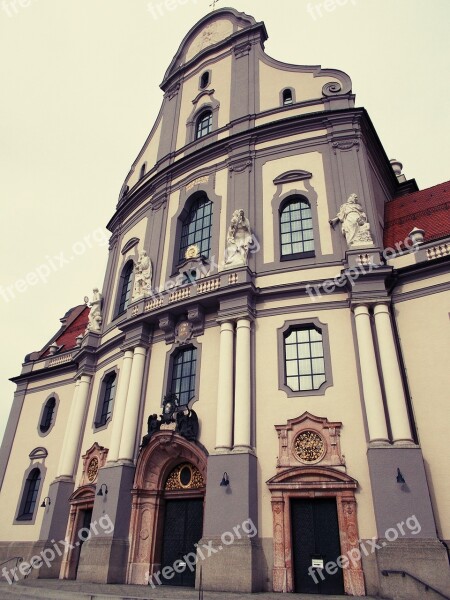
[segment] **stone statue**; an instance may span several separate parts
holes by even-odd
[[[88,319],[88,323],[86,331],[100,332],[101,328],[102,320],[102,295],[97,288],[93,288],[93,296],[90,302],[90,311]]]
[[[158,418],[156,414],[151,414],[148,418],[147,424],[148,430],[147,434],[142,438],[141,448],[145,448],[148,444],[154,434],[155,433],[160,430],[161,422]]]
[[[225,255],[225,268],[232,268],[238,266],[243,266],[247,265],[247,260],[249,248],[253,243],[253,238],[249,221],[245,216],[243,209],[238,209],[233,213],[227,235]]]
[[[198,418],[196,412],[190,408],[187,413],[187,414],[182,411],[176,413],[176,432],[187,439],[187,440],[194,441],[197,439],[199,428]]]
[[[133,300],[150,295],[151,290],[152,268],[151,262],[145,250],[140,252],[138,261],[135,266],[134,286],[133,290],[132,299]]]
[[[368,222],[367,217],[362,207],[358,202],[358,198],[357,194],[351,194],[346,202],[340,208],[337,216],[329,221],[330,224],[333,228],[338,222],[342,222],[342,232],[345,236],[349,248],[373,245],[373,242],[370,231],[370,225]]]

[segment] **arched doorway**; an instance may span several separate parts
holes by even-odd
[[[151,439],[138,458],[134,486],[132,490],[132,508],[130,530],[131,543],[127,579],[128,583],[146,585],[151,577],[161,572],[163,566],[170,566],[188,552],[193,550],[193,539],[200,540],[203,518],[203,504],[206,482],[207,454],[199,445],[189,441],[172,431],[158,431]],[[174,575],[168,582],[161,577],[161,583],[181,585],[193,585],[195,581],[195,574],[187,568],[183,573]]]
[[[95,485],[90,484],[79,487],[70,497],[69,500],[71,506],[69,516],[66,539],[70,543],[66,546],[66,550],[61,564],[60,579],[76,579],[82,546],[85,538],[83,529],[89,529],[91,520],[95,497]],[[84,535],[78,535],[81,530]]]
[[[341,471],[329,467],[315,466],[290,468],[270,479],[267,483],[272,495],[274,563],[273,574],[273,587],[275,592],[304,592],[299,587],[306,579],[305,572],[300,573],[295,570],[304,570],[313,564],[312,559],[321,561],[322,551],[315,556],[304,529],[309,529],[313,538],[312,544],[320,545],[322,539],[327,543],[335,533],[338,556],[355,556],[354,560],[348,561],[348,565],[336,574],[343,579],[343,592],[348,595],[365,596],[364,578],[358,551],[350,554],[352,550],[359,550],[359,539],[356,508],[355,491],[358,485],[357,481]],[[323,524],[323,520],[327,520],[327,530],[323,532],[318,531],[317,524]],[[332,593],[327,590],[320,590],[321,578],[317,576],[318,590],[312,593]],[[327,556],[324,561],[336,560],[337,556]],[[314,579],[309,578],[310,582],[314,583]]]

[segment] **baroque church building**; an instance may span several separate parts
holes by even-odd
[[[234,592],[274,591],[421,599],[426,591],[420,580],[442,591],[449,591],[447,542],[450,538],[447,428],[449,344],[450,182],[419,192],[415,180],[406,180],[400,162],[388,159],[366,110],[356,107],[350,76],[339,70],[281,63],[265,54],[266,25],[229,7],[205,15],[185,36],[164,77],[162,108],[122,187],[116,210],[108,225],[111,235],[105,281],[86,304],[70,309],[48,345],[25,357],[0,455],[0,563],[19,556],[25,560],[13,571],[14,560],[3,567],[2,579],[55,578],[92,582],[192,586]]]

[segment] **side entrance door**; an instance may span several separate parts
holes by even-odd
[[[336,574],[331,575],[322,569],[323,580],[319,571],[314,571],[315,579],[310,575],[308,570],[313,564],[320,565],[323,560],[324,567],[328,561],[335,561],[341,555],[338,520],[336,502],[335,498],[326,498],[322,499],[291,499],[292,542],[295,592],[299,593],[322,594],[344,594],[343,572],[338,566]]]
[[[162,551],[161,570],[167,566],[172,567],[176,561],[183,560],[183,556],[191,552],[197,553],[194,544],[198,543],[202,536],[203,526],[203,499],[178,499],[176,500],[167,500],[165,505],[164,528]],[[195,587],[195,572],[187,568],[181,573],[177,573],[170,579],[165,579],[161,576],[161,581],[166,585]]]

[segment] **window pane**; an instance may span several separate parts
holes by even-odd
[[[323,352],[322,334],[314,328],[303,328],[291,331],[289,335],[285,337],[285,373],[287,385],[294,391],[305,391],[319,388],[325,380],[325,364]]]
[[[180,262],[184,262],[186,249],[191,245],[196,244],[200,247],[200,251],[203,256],[209,257],[210,249],[212,202],[207,198],[202,198],[193,203],[182,225],[181,242],[180,246],[179,259]]]

